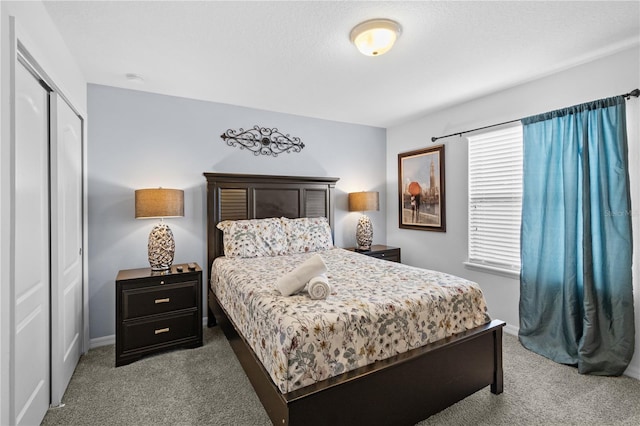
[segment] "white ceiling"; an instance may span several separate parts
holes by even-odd
[[[89,82],[93,83],[372,126],[389,127],[456,103],[462,102],[627,48],[640,46],[640,1],[551,1],[547,2],[423,1],[419,2],[305,1],[286,2],[158,1],[46,1],[46,7]],[[389,18],[401,23],[402,33],[393,50],[381,57],[365,57],[349,42],[349,32],[357,23],[372,18]],[[142,74],[145,83],[127,81],[126,73]]]

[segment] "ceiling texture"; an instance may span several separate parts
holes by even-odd
[[[45,1],[45,6],[89,83],[105,85],[325,119],[381,127],[391,127],[443,108],[479,97],[629,48],[640,48],[640,1],[414,1],[106,1]],[[401,24],[402,32],[393,49],[380,57],[368,57],[359,53],[349,40],[350,30],[360,22],[375,18],[389,18]],[[143,76],[143,82],[126,79],[127,72]]]

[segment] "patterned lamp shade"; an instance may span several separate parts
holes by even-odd
[[[135,191],[135,218],[153,218],[180,217],[184,216],[184,190],[172,189],[156,188],[158,189],[141,189]],[[173,235],[169,227],[163,222],[159,222],[152,230],[149,236],[148,245],[148,258],[152,270],[160,271],[169,269],[173,262],[175,250],[175,243]]]
[[[364,192],[349,193],[349,211],[375,211],[379,210],[379,192]],[[369,217],[363,214],[359,219],[356,232],[357,249],[363,251],[370,250],[373,239],[373,227]]]

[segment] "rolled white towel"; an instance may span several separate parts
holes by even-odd
[[[311,278],[308,284],[307,288],[310,298],[315,300],[324,299],[328,297],[331,292],[331,287],[328,278],[325,274],[321,274],[321,275]]]
[[[279,278],[276,283],[276,287],[283,296],[288,296],[302,290],[311,278],[323,274],[327,271],[326,265],[320,255],[315,254],[290,272]]]

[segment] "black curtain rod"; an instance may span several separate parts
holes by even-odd
[[[447,138],[453,136],[457,136],[455,135],[461,136],[464,134],[490,128],[521,121],[521,119],[515,119],[517,120],[512,120],[496,124],[486,126],[464,131],[438,137],[432,137],[431,139],[432,143],[440,139]],[[628,101],[632,97],[640,97],[640,89],[636,89],[621,96],[625,97]]]

